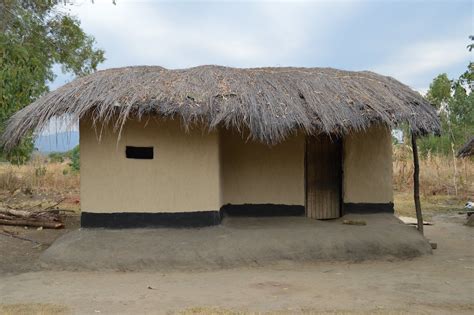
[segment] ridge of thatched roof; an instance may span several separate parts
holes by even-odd
[[[457,157],[462,158],[472,156],[474,155],[474,135],[470,140],[466,142],[463,146],[458,152]]]
[[[118,131],[128,117],[141,117],[146,114],[156,114],[167,117],[181,118],[185,125],[197,122],[205,123],[210,129],[222,126],[229,128],[248,129],[252,137],[267,143],[277,143],[298,128],[309,134],[325,133],[339,135],[365,129],[374,123],[381,123],[393,128],[402,122],[408,122],[415,134],[438,133],[441,126],[434,108],[418,93],[393,78],[366,71],[361,72],[345,71],[328,68],[263,68],[243,69],[218,66],[202,66],[186,69],[170,70],[156,66],[136,66],[104,70],[75,80],[40,98],[14,115],[11,119],[3,136],[4,147],[11,147],[30,131],[43,129],[52,117],[66,115],[77,120],[91,112],[95,122],[106,123],[113,122]]]

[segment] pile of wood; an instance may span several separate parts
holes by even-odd
[[[64,223],[62,221],[58,211],[45,210],[41,211],[30,211],[10,209],[4,209],[0,208],[0,225],[6,225],[25,226],[47,228],[59,229],[64,227]]]

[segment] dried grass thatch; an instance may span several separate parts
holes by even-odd
[[[465,143],[465,144],[458,152],[457,156],[460,158],[462,158],[472,156],[474,155],[474,137],[472,137],[469,141]]]
[[[402,122],[408,122],[414,132],[420,134],[439,132],[440,126],[438,118],[432,106],[419,94],[392,78],[369,72],[354,72],[325,68],[267,68],[241,69],[218,66],[201,66],[189,69],[171,70],[155,66],[138,66],[99,71],[91,75],[77,79],[46,95],[15,114],[9,123],[3,136],[3,145],[8,148],[13,146],[29,131],[44,128],[53,116],[67,115],[77,120],[90,112],[96,123],[113,123],[117,131],[129,117],[141,117],[146,114],[156,114],[167,117],[181,118],[185,125],[201,121],[211,129],[220,126],[228,128],[248,129],[252,137],[267,143],[277,143],[298,128],[309,134],[324,133],[339,135],[364,129],[374,123],[382,123],[392,128]]]

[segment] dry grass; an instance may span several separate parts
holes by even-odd
[[[429,219],[433,214],[441,212],[456,212],[463,209],[464,204],[467,200],[471,200],[474,196],[474,161],[471,159],[454,159],[448,156],[429,155],[425,158],[420,159],[420,194],[422,209],[425,214],[425,218]],[[406,145],[398,145],[394,147],[393,172],[393,182],[395,193],[395,210],[397,214],[405,216],[415,216],[413,196],[413,164],[411,147]],[[456,172],[453,170],[456,164]]]
[[[420,192],[423,198],[427,198],[440,195],[461,200],[465,200],[474,196],[474,161],[471,159],[460,159],[437,155],[428,155],[426,158],[420,159]],[[413,169],[412,152],[410,146],[404,145],[394,146],[393,181],[395,191],[400,192],[409,192],[413,191]]]
[[[70,314],[69,310],[65,307],[60,305],[40,303],[29,303],[27,304],[0,304],[0,314],[5,315],[40,315],[61,314]]]
[[[46,208],[53,207],[57,209],[67,210],[78,212],[80,208],[80,198],[79,193],[80,181],[80,177],[78,173],[72,172],[67,162],[61,163],[48,163],[43,159],[37,157],[27,165],[17,166],[6,163],[0,164],[0,207],[6,207],[16,209],[30,210],[34,211]]]
[[[0,164],[0,190],[9,191],[11,194],[18,190],[28,193],[37,192],[58,192],[79,191],[80,178],[79,174],[72,172],[67,162],[61,163],[48,163],[38,157],[26,165],[17,166],[6,163]]]

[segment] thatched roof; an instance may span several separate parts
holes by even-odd
[[[339,135],[364,129],[375,123],[381,123],[391,127],[407,121],[416,134],[439,133],[440,125],[435,110],[421,95],[391,77],[382,76],[371,72],[355,72],[324,68],[265,68],[243,69],[215,66],[201,66],[187,69],[171,70],[155,66],[138,66],[104,70],[75,80],[42,97],[13,116],[3,136],[5,147],[10,147],[31,130],[44,128],[52,117],[66,115],[77,120],[90,112],[97,123],[113,122],[118,131],[128,117],[141,117],[146,114],[154,114],[181,119],[185,125],[201,121],[211,129],[220,126],[228,128],[248,129],[252,137],[267,143],[277,143],[299,128],[308,134],[323,133]]]
[[[471,156],[473,156],[474,154],[474,137],[472,137],[458,152],[457,156],[460,158]]]

